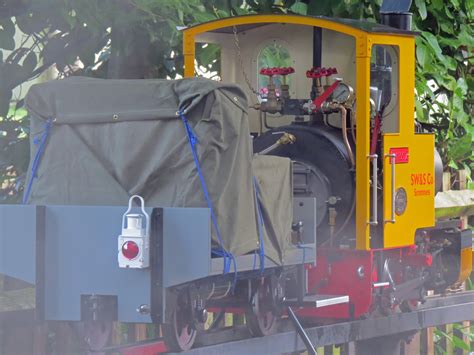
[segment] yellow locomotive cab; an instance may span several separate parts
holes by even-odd
[[[364,22],[294,15],[250,15],[217,20],[185,29],[183,35],[184,39],[185,77],[195,76],[195,44],[202,42],[218,44],[221,48],[222,80],[241,84],[245,87],[244,79],[237,72],[243,70],[248,76],[257,77],[253,62],[257,59],[245,56],[240,64],[238,51],[250,53],[244,42],[251,39],[253,45],[271,40],[289,44],[298,53],[290,52],[296,64],[304,63],[304,53],[310,58],[310,49],[313,40],[311,28],[322,28],[328,38],[342,41],[340,46],[336,43],[323,43],[323,64],[340,63],[342,55],[352,59],[354,66],[345,68],[344,77],[353,77],[355,90],[356,151],[355,155],[356,167],[356,248],[363,250],[371,250],[371,235],[378,228],[383,228],[383,244],[376,247],[390,248],[413,245],[417,229],[435,226],[434,210],[434,135],[424,133],[416,134],[414,125],[415,33]],[[383,50],[390,57],[392,68],[392,103],[386,119],[390,124],[383,134],[383,155],[371,158],[371,79],[371,63],[377,50]],[[383,165],[383,192],[371,185],[371,164]],[[297,67],[294,75],[300,83],[306,69]],[[377,198],[383,198],[383,215],[376,210]],[[300,49],[296,41],[305,41]],[[239,43],[239,49],[234,44],[235,38]],[[249,90],[248,96],[255,96]],[[293,37],[295,42],[289,43]]]

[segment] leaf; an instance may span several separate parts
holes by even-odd
[[[11,35],[14,35],[15,33],[15,25],[12,20],[11,18],[5,18],[0,21],[0,27],[7,33]]]
[[[428,48],[420,41],[421,42],[417,44],[416,49],[416,57],[419,64],[423,67],[430,61],[430,57],[428,52]]]
[[[460,0],[450,0],[450,2],[454,7],[457,11],[458,10],[460,6],[459,1]]]
[[[432,0],[432,4],[434,9],[439,10],[441,10],[442,9],[444,5],[443,0]]]
[[[438,337],[443,338],[443,337],[448,339],[450,342],[452,339],[450,335],[449,335],[445,332],[437,328],[434,331],[434,332]]]
[[[460,338],[459,337],[454,335],[452,339],[453,345],[458,348],[468,351],[472,350],[471,349],[471,347]]]
[[[449,167],[456,170],[459,170],[459,166],[452,160],[450,160],[448,164]]]
[[[447,16],[449,18],[454,20],[455,18],[451,11],[450,11],[448,6],[444,6],[445,12],[445,13]]]
[[[471,156],[473,149],[472,139],[471,135],[467,134],[451,142],[449,146],[448,155],[453,161],[458,162],[462,160],[467,157]]]
[[[440,23],[438,23],[443,31],[450,34],[454,34],[454,30],[452,26],[452,22],[451,24],[442,22]]]
[[[296,14],[305,15],[307,14],[308,10],[308,5],[299,1],[295,3],[290,7],[290,11],[291,11]]]
[[[13,36],[13,35],[8,34],[6,31],[2,30],[0,30],[0,48],[7,50],[14,50],[15,48],[15,42]]]
[[[458,88],[462,91],[459,93],[463,96],[467,95],[468,89],[467,83],[466,83],[465,79],[461,77],[457,81],[457,88]]]
[[[472,20],[474,17],[474,2],[472,1],[466,1],[466,9],[468,18]]]
[[[425,20],[427,17],[427,11],[426,7],[425,0],[415,0],[416,7],[418,8],[418,11],[422,20]]]
[[[13,50],[15,47],[15,42],[14,38],[15,32],[15,27],[11,19],[7,18],[0,21],[0,48],[2,48],[8,50]]]
[[[12,97],[12,90],[10,90],[6,88],[1,88],[0,91],[0,117],[1,117],[5,118],[7,115],[9,110],[10,102],[10,101]]]
[[[234,7],[233,10],[237,15],[242,16],[240,15],[245,15],[249,14],[249,11],[246,9],[239,7]]]
[[[415,102],[416,118],[420,121],[425,122],[426,120],[426,118],[424,112],[423,107],[420,101],[419,100],[415,100]]]
[[[445,56],[444,55],[443,64],[448,70],[456,70],[457,66],[457,63],[455,59],[451,57]]]
[[[217,18],[212,14],[210,13],[201,12],[197,12],[193,14],[193,16],[197,23],[202,23],[214,20]]]
[[[29,73],[33,72],[36,67],[37,63],[37,57],[35,52],[31,51],[30,52],[26,57],[24,60],[22,65],[25,71]]]
[[[444,57],[442,53],[442,51],[436,38],[433,34],[425,31],[423,31],[422,34],[423,38],[425,39],[427,43],[434,52],[439,60],[442,62],[444,61]]]
[[[50,38],[46,44],[43,50],[43,54],[44,62],[49,63],[56,63],[59,61],[63,61],[64,53],[67,42],[71,37],[70,36],[66,37],[61,37],[55,36],[57,37]]]
[[[42,30],[46,28],[48,24],[45,17],[41,16],[37,13],[30,12],[26,14],[16,17],[16,23],[19,28],[23,33],[27,34],[31,34],[38,33]]]
[[[28,79],[27,74],[26,76],[25,71],[20,65],[12,63],[4,62],[0,67],[0,83],[1,87],[10,90],[14,88]]]

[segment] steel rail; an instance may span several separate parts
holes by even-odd
[[[352,342],[399,334],[409,335],[417,332],[421,329],[469,320],[474,320],[474,291],[467,291],[443,296],[432,296],[427,298],[425,303],[416,310],[405,313],[397,313],[389,316],[341,322],[329,325],[309,326],[305,327],[305,331],[312,344],[316,347]],[[199,335],[196,341],[196,348],[189,351],[175,354],[202,355],[238,355],[250,353],[257,354],[278,354],[305,351],[307,347],[296,332],[289,319],[284,319],[280,322],[278,333],[266,337],[252,338],[244,325],[213,330]],[[111,348],[105,350],[117,352],[127,355],[147,353],[145,348],[147,344],[154,349],[158,349],[160,344],[164,346],[163,339],[155,339],[154,341],[150,341]],[[133,352],[140,348],[139,352]]]
[[[429,297],[419,309],[406,313],[397,313],[389,316],[344,322],[327,325],[308,327],[304,329],[314,346],[319,347],[330,345],[370,339],[389,335],[414,333],[425,328],[470,320],[474,320],[474,291],[443,296]],[[285,318],[282,322],[279,333],[261,338],[248,338],[248,331],[242,326],[230,329],[226,329],[219,332],[201,335],[197,341],[201,346],[185,353],[191,355],[205,355],[221,354],[238,355],[246,353],[263,354],[280,354],[306,350],[306,346],[292,327],[289,321]]]

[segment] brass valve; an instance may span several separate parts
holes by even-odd
[[[285,132],[284,132],[282,136],[278,139],[277,143],[280,145],[293,144],[296,142],[296,137],[292,134]]]

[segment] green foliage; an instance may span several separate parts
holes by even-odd
[[[250,13],[290,13],[377,20],[381,0],[312,0],[303,2],[299,0],[47,0],[5,0],[0,9],[0,48],[5,50],[0,56],[0,202],[16,202],[23,184],[28,157],[27,125],[17,109],[22,108],[25,90],[19,90],[24,84],[35,79],[53,65],[62,75],[85,75],[99,77],[164,77],[175,78],[182,73],[183,62],[180,33],[176,26],[187,26],[219,18]],[[470,168],[473,163],[473,110],[474,80],[472,75],[474,30],[472,25],[474,13],[473,0],[416,0],[411,9],[414,14],[414,28],[422,33],[417,39],[416,114],[420,121],[436,125],[437,144],[445,163],[454,168]],[[208,45],[197,48],[197,65],[210,73],[219,73],[220,63],[216,46]]]
[[[416,2],[418,16],[414,16],[414,29],[422,33],[417,39],[416,57],[417,61],[416,84],[417,98],[416,109],[417,117],[420,121],[434,124],[437,128],[436,132],[437,145],[445,165],[455,169],[463,168],[469,170],[474,167],[473,153],[474,131],[473,121],[474,85],[473,71],[474,31],[472,24],[474,17],[472,1],[468,0],[454,0],[450,1],[434,0],[427,2],[421,0]]]
[[[441,344],[443,340],[450,344],[453,349],[461,349],[469,352],[473,350],[471,347],[470,343],[474,342],[474,325],[466,326],[459,324],[452,324],[452,330],[445,332],[440,329],[434,329],[434,342],[436,355],[437,354],[443,355],[447,353],[443,348]],[[474,286],[472,281],[469,277],[466,281],[466,291],[474,291]],[[460,334],[463,338],[468,340],[467,342],[458,336]],[[458,331],[456,336],[454,333],[454,330]]]
[[[421,33],[416,40],[416,116],[419,121],[430,124],[435,133],[437,147],[440,152],[445,167],[455,169],[466,169],[469,173],[474,166],[474,66],[474,28],[472,24],[474,20],[474,2],[470,0],[416,0],[412,6],[413,18],[413,29]],[[373,20],[377,20],[381,0],[366,0],[362,1],[350,0],[341,1],[319,0],[310,0],[307,9],[307,14]],[[284,6],[299,14],[304,13],[304,8],[299,1],[286,1]]]
[[[464,326],[461,324],[452,324],[452,330],[446,331],[446,332],[438,328],[434,329],[434,336],[435,354],[443,355],[448,353],[442,346],[441,343],[444,340],[451,345],[452,349],[460,349],[465,351],[470,352],[471,350],[470,342],[474,340],[474,326]],[[459,335],[454,335],[455,332]],[[467,339],[466,342],[463,338]]]
[[[28,126],[23,114],[19,115],[18,109],[23,107],[24,84],[37,78],[53,65],[60,72],[60,76],[83,75],[98,77],[150,77],[174,78],[183,73],[182,42],[177,26],[185,26],[247,12],[242,6],[243,0],[159,0],[26,0],[16,1],[8,0],[0,9],[0,49],[7,50],[0,54],[0,203],[17,203],[24,183],[29,156]],[[216,46],[210,45],[199,50],[199,64],[211,72],[216,72],[221,64],[216,59]],[[131,67],[138,67],[140,71],[132,71]]]
[[[271,43],[262,49],[259,55],[258,60],[258,72],[261,68],[284,67],[289,67],[293,65],[290,53],[287,48],[279,44],[275,43]],[[268,84],[268,76],[259,75],[259,88],[266,88]],[[280,77],[274,77],[273,80],[274,84],[278,86],[283,83]],[[286,77],[286,84],[291,85],[291,76]]]

